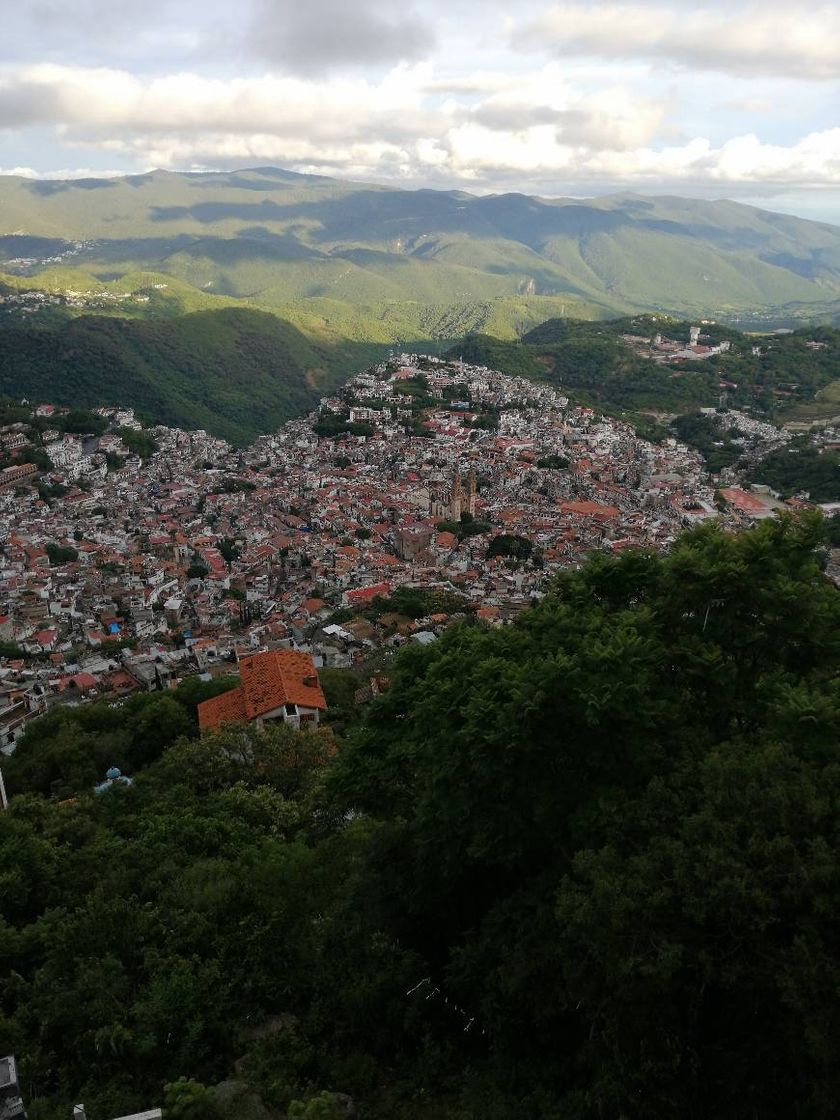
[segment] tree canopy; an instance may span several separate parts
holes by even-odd
[[[211,1115],[231,1075],[274,1116],[345,1116],[349,1093],[365,1116],[406,1120],[770,1117],[827,1118],[837,1112],[840,945],[840,594],[820,571],[821,521],[808,515],[781,519],[734,536],[708,525],[681,537],[667,556],[643,551],[593,555],[581,570],[562,573],[543,602],[509,626],[457,625],[428,647],[410,645],[388,665],[390,684],[337,746],[331,733],[235,728],[198,739],[190,710],[202,692],[153,696],[103,714],[101,704],[53,714],[34,724],[8,766],[11,806],[0,818],[0,1049],[18,1054],[34,1120],[66,1118],[68,1105],[83,1098],[91,1115],[115,1115],[164,1100],[175,1114]],[[90,788],[113,759],[130,767],[135,785],[95,796]]]

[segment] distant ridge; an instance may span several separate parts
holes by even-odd
[[[434,307],[433,328],[447,321],[440,309],[450,308],[459,327],[510,336],[560,313],[592,318],[649,311],[691,316],[792,318],[833,317],[840,309],[840,228],[731,202],[620,194],[591,199],[546,199],[511,193],[476,197],[464,191],[411,190],[302,174],[270,166],[218,172],[155,171],[118,178],[42,181],[0,176],[0,272],[17,271],[10,234],[76,244],[71,265],[102,281],[140,270],[178,279],[209,295],[222,295],[289,316],[305,330],[381,343],[424,334],[424,308]],[[488,324],[470,308],[487,301],[513,301]],[[22,270],[36,278],[48,265],[38,260]]]

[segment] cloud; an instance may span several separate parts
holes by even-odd
[[[161,58],[196,49],[204,37],[211,18],[206,12],[188,11],[188,3],[173,5],[170,0],[143,0],[142,5],[112,0],[25,0],[21,4],[9,0],[3,7],[3,34],[0,38],[0,58],[17,59],[31,55],[41,60],[71,57],[77,62],[94,61],[102,57],[149,61],[153,67]]]
[[[762,114],[774,112],[776,107],[774,100],[769,98],[755,97],[745,97],[730,100],[720,103],[719,107],[726,110],[743,113]]]
[[[512,45],[522,50],[542,51],[565,58],[576,56],[648,60],[745,76],[780,76],[822,80],[840,77],[840,10],[836,4],[813,7],[774,2],[684,8],[662,3],[584,3],[574,0],[549,7],[543,14],[513,30]]]
[[[340,75],[316,82],[288,76],[214,79],[185,74],[143,79],[124,71],[40,65],[0,75],[0,122],[6,129],[53,126],[61,146],[84,150],[83,159],[143,167],[204,168],[275,164],[293,169],[365,179],[493,189],[507,185],[553,193],[626,187],[733,189],[751,185],[840,185],[840,128],[814,130],[791,145],[771,144],[750,133],[714,144],[707,138],[672,139],[668,99],[642,96],[630,88],[616,87],[581,93],[565,81],[557,64],[485,85],[491,93],[432,94],[437,79],[430,65],[398,66],[376,81]]]
[[[359,136],[410,136],[429,127],[418,93],[424,72],[399,67],[377,83],[351,78],[336,78],[315,83],[294,77],[211,79],[192,74],[178,74],[144,80],[124,71],[96,68],[73,68],[48,64],[28,67],[0,82],[0,122],[7,128],[35,123],[56,125],[65,138],[98,142],[120,131],[150,136],[172,133],[193,134],[214,133],[263,134],[309,139],[315,144],[334,137],[352,140]]]
[[[396,5],[385,0],[258,0],[251,29],[246,38],[246,47],[255,55],[297,73],[310,73],[371,64],[418,60],[428,56],[436,43],[433,26],[413,12],[409,4]]]

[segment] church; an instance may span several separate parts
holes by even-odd
[[[475,516],[475,510],[477,487],[475,471],[471,469],[464,486],[459,467],[456,467],[452,482],[447,484],[442,477],[438,479],[432,478],[427,485],[413,492],[411,498],[429,518],[453,521],[460,521],[463,512]]]

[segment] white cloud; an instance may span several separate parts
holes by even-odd
[[[772,98],[754,97],[742,97],[733,99],[720,103],[719,107],[726,110],[743,113],[760,114],[772,113],[776,108],[775,102]]]
[[[549,7],[543,14],[513,30],[512,42],[521,49],[543,51],[566,58],[578,55],[595,56],[612,59],[643,59],[741,75],[787,76],[808,79],[830,79],[840,77],[840,9],[836,3],[816,7],[774,2],[697,7],[663,3],[586,3],[574,0]]]
[[[614,189],[615,185],[661,187],[782,184],[811,186],[840,184],[840,128],[817,129],[790,145],[769,143],[754,135],[732,137],[716,144],[704,137],[673,141],[669,99],[644,95],[626,86],[581,92],[572,86],[556,63],[526,74],[484,75],[481,94],[445,83],[445,94],[431,65],[399,66],[377,81],[340,77],[316,82],[288,76],[218,79],[182,74],[143,79],[124,71],[40,65],[0,75],[0,127],[11,129],[37,124],[54,127],[62,144],[140,167],[215,167],[274,163],[295,169],[363,178],[453,186],[462,183],[485,189],[511,184],[519,189]]]

